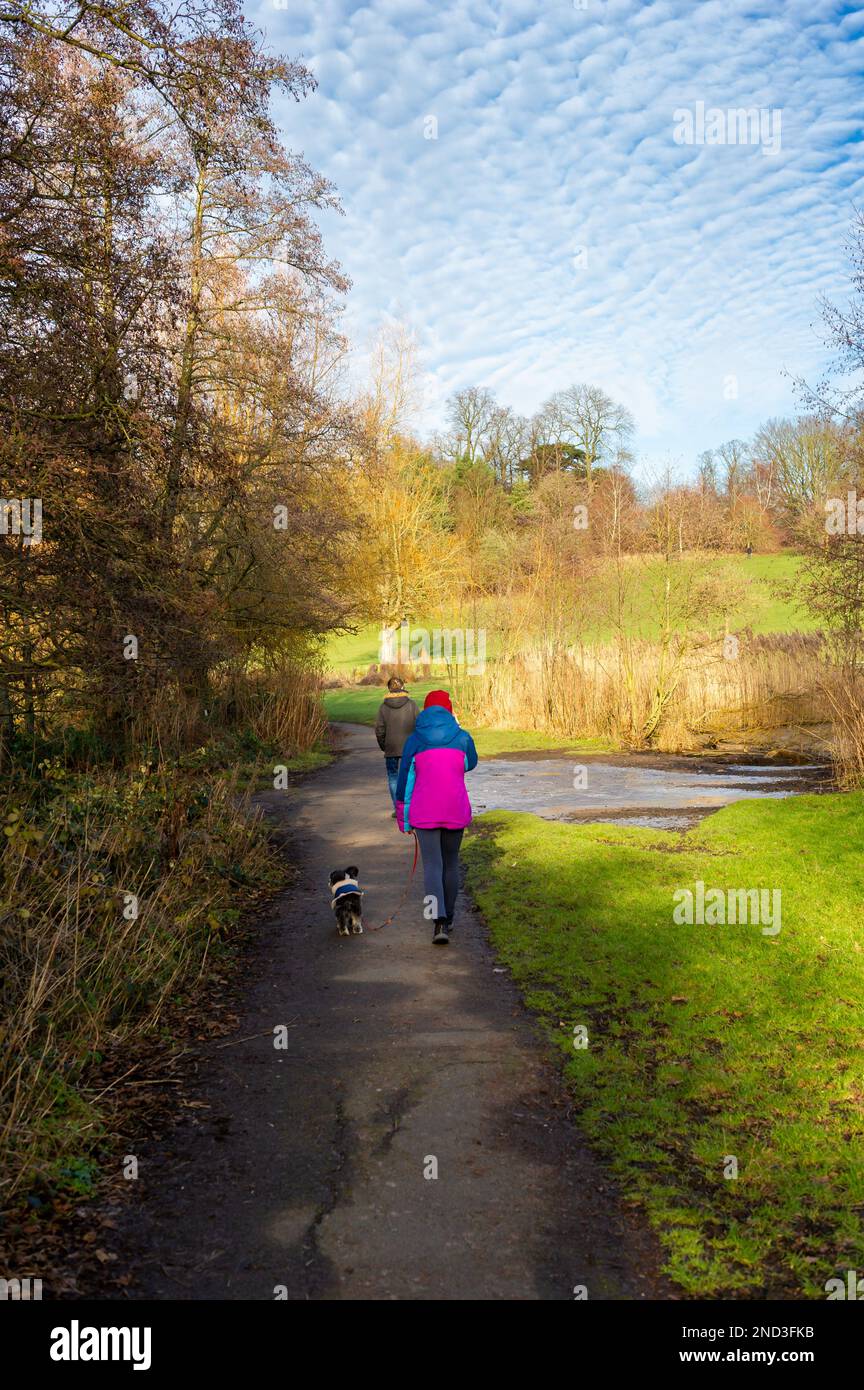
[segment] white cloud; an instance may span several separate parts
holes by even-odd
[[[860,156],[860,73],[864,18],[826,0],[785,0],[783,7],[744,0],[589,1],[584,11],[565,0],[538,5],[522,0],[373,0],[359,7],[344,0],[316,0],[281,10],[262,5],[255,16],[276,49],[305,56],[320,80],[319,91],[305,102],[281,107],[286,140],[339,185],[348,216],[322,219],[327,246],[354,281],[346,323],[362,343],[384,314],[402,311],[419,331],[430,379],[424,423],[434,429],[447,391],[471,383],[490,385],[503,400],[526,412],[573,379],[593,380],[624,400],[636,414],[645,456],[672,454],[692,462],[702,449],[735,435],[748,435],[763,417],[795,408],[791,374],[817,377],[826,354],[813,327],[820,293],[845,294],[844,240],[864,182]],[[773,157],[752,146],[676,145],[672,112],[699,103],[723,109],[758,106],[782,109],[782,149]],[[427,115],[438,118],[438,139],[422,138]],[[723,397],[727,377],[738,378],[737,399]],[[587,248],[587,266],[573,266],[577,247]]]

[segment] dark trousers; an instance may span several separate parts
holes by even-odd
[[[397,756],[385,756],[385,763],[387,774],[390,794],[395,809],[396,799],[396,791],[401,759]]]
[[[460,829],[433,828],[429,829],[416,829],[422,855],[424,878],[424,891],[427,901],[425,915],[431,919],[438,920],[445,917],[450,922],[454,914],[459,887],[459,851],[464,832]]]

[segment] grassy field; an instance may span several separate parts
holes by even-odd
[[[750,627],[756,633],[812,630],[815,625],[812,619],[784,598],[778,597],[774,587],[793,581],[800,564],[799,557],[793,554],[778,554],[717,556],[717,563],[732,575],[749,581],[746,599],[731,617],[732,629]],[[324,648],[325,665],[334,671],[348,673],[356,669],[365,669],[379,659],[379,623],[365,625],[355,633],[336,635]],[[657,567],[642,564],[641,569],[643,583],[636,595],[631,614],[633,630],[648,638],[656,637],[656,601],[652,586],[652,576]],[[491,608],[485,615],[481,604],[478,608],[477,624],[487,628],[487,655],[493,659],[500,645],[499,619]],[[594,643],[608,641],[613,634],[609,625],[602,618],[579,630],[574,627],[572,638]],[[431,616],[421,624],[428,628],[456,626],[453,616]],[[599,581],[591,603],[599,614],[604,609],[603,586]]]
[[[479,756],[486,756],[527,749],[570,748],[583,751],[606,751],[612,746],[597,740],[569,741],[539,732],[490,729],[472,729]],[[373,725],[385,688],[378,686],[353,686],[343,689],[326,690],[323,695],[324,706],[329,720]],[[421,708],[426,694],[431,690],[448,684],[439,680],[411,684],[408,692]],[[458,700],[454,699],[454,711],[459,718]]]
[[[691,1294],[712,1297],[823,1297],[826,1279],[864,1265],[864,1032],[859,1021],[864,978],[861,908],[864,880],[860,843],[864,794],[735,803],[684,835],[607,825],[567,826],[516,813],[480,817],[467,844],[468,887],[486,918],[497,950],[558,1049],[586,1131],[633,1201],[644,1205],[666,1248],[668,1272]],[[782,890],[782,928],[777,936],[763,935],[761,925],[691,926],[673,923],[673,893],[702,880],[709,888],[774,887]],[[575,1026],[588,1027],[588,1048],[574,1048]],[[734,1156],[738,1178],[725,1177]]]

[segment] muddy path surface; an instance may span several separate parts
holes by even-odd
[[[126,1298],[271,1300],[280,1288],[292,1299],[377,1300],[487,1299],[570,1300],[580,1284],[594,1300],[677,1296],[662,1277],[656,1240],[622,1204],[606,1172],[586,1147],[547,1052],[505,972],[498,970],[478,917],[461,902],[451,947],[432,948],[419,873],[394,925],[347,940],[336,936],[326,883],[331,868],[359,864],[367,925],[376,925],[394,910],[406,886],[413,842],[399,835],[390,816],[383,762],[368,728],[342,726],[343,752],[334,763],[290,792],[269,792],[261,799],[299,869],[298,879],[262,922],[248,956],[237,1027],[227,1039],[199,1045],[193,1094],[176,1125],[158,1142],[144,1133],[129,1147],[139,1157],[139,1178],[113,1215],[112,1247],[129,1272]],[[284,1024],[287,1048],[274,1049],[273,1029]]]

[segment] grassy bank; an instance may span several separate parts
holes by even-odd
[[[800,567],[800,556],[790,553],[709,556],[709,567],[729,574],[744,586],[743,595],[728,614],[732,630],[749,628],[755,635],[813,630],[815,621],[778,592],[778,587],[793,584]],[[491,661],[499,654],[503,633],[513,626],[514,617],[524,617],[527,635],[532,630],[531,599],[509,594],[503,602],[492,598],[471,605],[470,616],[457,617],[450,608],[418,618],[414,627],[449,629],[463,625],[486,629],[487,655]],[[357,670],[365,670],[379,659],[380,623],[369,623],[354,633],[336,634],[325,643],[323,658],[327,668],[345,675]],[[656,591],[660,561],[638,556],[638,577],[628,613],[628,626],[633,635],[655,641],[659,630]],[[601,574],[589,581],[585,611],[593,616],[573,625],[568,640],[574,643],[603,644],[613,640],[613,626],[604,614],[612,605],[612,577]]]
[[[479,756],[489,756],[516,751],[570,748],[583,751],[608,751],[612,746],[608,741],[596,739],[573,740],[537,731],[476,728],[471,725]],[[379,707],[386,691],[381,686],[352,686],[339,689],[326,690],[323,695],[324,707],[329,720],[373,725]],[[436,681],[411,683],[408,692],[421,708],[426,694],[433,689],[444,687],[453,690],[454,710],[458,718],[460,714],[458,695],[447,681],[440,678]]]
[[[467,847],[469,887],[487,920],[498,952],[557,1046],[586,1131],[632,1198],[644,1205],[665,1246],[669,1273],[693,1296],[823,1297],[826,1278],[863,1264],[862,1213],[864,1206],[864,1036],[859,1025],[864,973],[861,915],[864,881],[860,842],[864,794],[735,803],[685,835],[600,825],[572,827],[514,813],[482,816]],[[673,924],[673,893],[699,881],[716,888],[779,888],[782,892],[782,930],[772,938],[757,925],[691,926]],[[587,1026],[589,1046],[574,1049],[574,1026]],[[731,1156],[737,1160],[738,1179],[725,1177]]]

